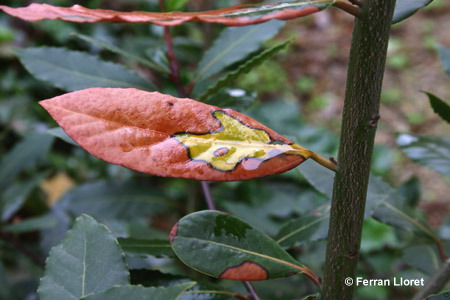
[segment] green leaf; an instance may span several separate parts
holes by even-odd
[[[407,134],[400,134],[397,139],[397,143],[405,154],[413,161],[426,166],[450,177],[450,138],[446,137],[418,136]]]
[[[47,133],[58,138],[59,138],[68,143],[77,146],[79,146],[71,137],[67,135],[61,127],[58,127],[54,128],[47,130]]]
[[[372,216],[379,221],[389,225],[409,231],[411,231],[424,236],[434,241],[439,241],[439,239],[433,231],[419,215],[413,209],[406,207],[406,199],[386,183],[380,186],[384,191],[385,195],[384,199],[378,204]]]
[[[403,255],[401,260],[410,266],[415,268],[428,276],[432,276],[439,270],[442,263],[438,254],[435,250],[434,246],[426,244],[418,244],[416,243],[404,249],[403,250]]]
[[[269,48],[245,61],[239,67],[232,71],[228,73],[220,79],[212,86],[210,86],[206,92],[202,94],[199,98],[200,101],[205,101],[209,97],[215,94],[220,90],[230,85],[237,80],[240,76],[249,72],[287,47],[292,41],[291,39],[281,43]]]
[[[38,291],[40,300],[77,300],[82,297],[95,293],[104,291],[116,285],[124,285],[129,284],[129,275],[123,254],[116,240],[110,231],[105,226],[98,223],[90,216],[84,215],[76,219],[73,229],[68,232],[66,237],[62,243],[52,249],[46,263],[45,274],[40,283]]]
[[[177,11],[181,9],[187,4],[189,0],[166,0],[166,10],[169,11]]]
[[[443,67],[446,73],[450,76],[450,49],[444,47],[440,45],[439,44],[437,48],[438,50],[440,59]]]
[[[397,0],[392,23],[394,24],[399,22],[411,16],[417,12],[421,8],[429,4],[434,0]]]
[[[20,172],[24,170],[35,166],[39,162],[44,159],[51,146],[53,141],[53,137],[45,134],[33,134],[26,137],[12,149],[9,153],[5,155],[0,164],[0,191],[4,191],[15,179]]]
[[[318,278],[306,267],[300,264],[273,240],[262,232],[251,227],[240,219],[228,214],[216,211],[203,211],[184,216],[173,228],[170,235],[172,247],[175,253],[185,264],[198,271],[207,275],[224,279],[247,281],[263,280],[284,277],[300,273],[305,273],[317,282]]]
[[[86,213],[103,220],[112,219],[125,219],[127,220],[158,213],[174,206],[162,193],[146,184],[129,181],[122,182],[120,181],[99,181],[81,185],[67,192],[56,204],[56,208],[77,216],[83,213]]]
[[[450,291],[444,291],[444,292],[437,294],[428,296],[425,300],[448,300],[450,297]]]
[[[368,254],[368,253],[377,251],[381,251],[388,246],[395,248],[394,247],[398,245],[398,242],[394,228],[386,224],[384,224],[371,218],[367,218],[363,224],[362,239],[361,241],[360,252]]]
[[[260,48],[263,42],[275,36],[285,23],[282,21],[272,20],[272,21],[252,26],[236,27],[231,27],[225,28],[214,42],[211,48],[207,50],[199,63],[194,81],[195,82],[206,79],[218,73],[227,67],[243,59]]]
[[[426,92],[426,93],[429,98],[430,104],[432,107],[435,113],[437,114],[444,120],[448,123],[450,123],[450,105],[431,93]]]
[[[333,189],[333,185],[335,173],[330,170],[323,167],[312,161],[307,161],[302,164],[302,167],[297,169],[314,188],[321,193],[326,196],[330,199],[332,198]]]
[[[113,287],[105,291],[91,295],[82,298],[82,300],[126,300],[124,299],[143,300],[157,299],[166,300],[177,300],[182,293],[187,289],[195,285],[195,282],[190,282],[168,287],[149,287],[149,288],[141,286],[121,286]]]
[[[291,247],[303,244],[303,243],[325,239],[328,233],[329,219],[329,206],[321,211],[317,211],[313,213],[291,221],[282,228],[275,238],[276,242],[285,247]]]
[[[21,233],[25,233],[52,228],[58,224],[56,217],[50,214],[45,215],[26,219],[18,223],[8,225],[3,228],[3,231],[17,234]]]
[[[5,221],[11,218],[13,214],[17,212],[22,206],[28,196],[38,185],[42,181],[45,176],[40,175],[25,182],[17,182],[12,184],[6,188],[2,195],[0,195],[0,204],[1,220]]]
[[[69,91],[73,91],[95,87],[137,88],[143,90],[156,90],[153,84],[142,78],[132,71],[121,65],[100,60],[98,57],[82,52],[68,50],[64,48],[43,47],[31,48],[17,50],[18,56],[21,62],[32,75],[41,80],[45,81],[54,86]]]
[[[176,257],[172,250],[171,246],[169,242],[164,240],[149,240],[129,238],[119,238],[118,241],[122,249],[126,254],[131,255],[145,256],[166,257]]]
[[[371,176],[369,180],[369,185],[367,195],[367,200],[365,210],[365,218],[373,216],[378,220],[384,223],[410,231],[414,231],[430,238],[434,241],[439,240],[434,233],[424,222],[418,220],[414,212],[409,209],[405,206],[406,199],[401,195],[387,183],[380,178]],[[305,177],[313,187],[331,199],[334,173],[316,164],[309,162],[305,162],[299,170]]]
[[[82,34],[74,33],[71,35],[79,39],[97,46],[108,50],[119,55],[120,55],[129,60],[133,60],[143,65],[153,69],[160,72],[166,73],[170,73],[170,71],[167,67],[139,56],[124,50],[107,42],[97,39]]]

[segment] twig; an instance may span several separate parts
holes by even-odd
[[[260,300],[259,296],[257,295],[255,290],[251,283],[247,281],[245,281],[244,284],[247,290],[251,296],[253,300]]]
[[[170,74],[169,76],[175,85],[179,96],[185,98],[186,94],[185,90],[181,82],[180,70],[178,62],[175,57],[173,44],[173,40],[171,35],[169,27],[165,26],[164,29],[164,39],[166,44],[167,50],[167,56],[169,60]],[[161,11],[165,11],[164,0],[159,0]]]
[[[43,261],[41,257],[40,257],[24,245],[19,241],[9,234],[2,231],[0,231],[0,239],[1,239],[10,244],[16,249],[20,252],[24,254],[26,256],[37,265],[43,269],[45,268],[45,262]]]
[[[422,290],[417,293],[413,299],[414,300],[420,300],[424,299],[428,296],[439,292],[443,289],[446,284],[450,279],[450,259],[448,259],[443,266],[439,271],[428,283]]]
[[[356,17],[361,17],[362,13],[362,11],[359,6],[355,6],[348,2],[340,0],[338,0],[332,5]]]
[[[209,185],[209,183],[205,181],[201,181],[201,184],[202,188],[205,198],[206,203],[209,210],[216,210],[216,207],[212,197]]]

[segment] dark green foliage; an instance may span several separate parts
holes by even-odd
[[[234,268],[245,268],[252,269],[253,273],[243,272],[240,280],[260,280],[284,277],[299,273],[303,267],[271,239],[263,233],[251,227],[239,219],[230,215],[215,211],[203,211],[188,215],[180,220],[171,232],[172,246],[177,256],[186,264],[196,270],[214,277],[222,277]],[[251,279],[254,274],[258,279]],[[239,280],[239,275],[237,274],[235,280]]]
[[[181,218],[179,235],[174,239],[174,249],[189,266],[217,277],[228,267],[242,263],[242,259],[256,260],[245,251],[272,255],[297,266],[302,262],[320,275],[323,269],[334,173],[310,161],[287,173],[246,182],[212,183],[211,187],[218,209],[231,213],[236,217],[215,212],[188,213],[205,208],[198,183],[186,180],[151,177],[102,162],[88,154],[68,137],[61,128],[47,129],[55,126],[35,101],[61,95],[52,86],[71,91],[92,86],[133,87],[176,95],[176,88],[171,78],[162,28],[150,25],[92,24],[73,24],[51,21],[25,25],[13,23],[0,14],[0,86],[0,192],[1,232],[22,243],[43,262],[52,247],[44,276],[27,256],[5,240],[0,241],[0,278],[6,278],[0,284],[0,298],[10,300],[34,298],[41,276],[40,299],[152,299],[209,300],[233,299],[247,294],[240,282],[208,278],[187,267],[177,258],[169,243],[170,228]],[[176,57],[180,61],[181,84],[195,83],[190,97],[221,107],[230,107],[247,114],[293,140],[326,156],[337,156],[338,137],[325,129],[307,124],[305,120],[313,120],[307,105],[301,110],[296,99],[307,104],[309,90],[295,99],[284,99],[284,84],[273,94],[265,94],[241,84],[247,73],[258,71],[256,67],[269,61],[270,76],[281,77],[271,66],[280,66],[278,54],[289,46],[289,37],[297,35],[297,31],[283,31],[275,42],[266,43],[283,28],[285,21],[273,21],[262,25],[227,28],[212,25],[188,24],[171,29]],[[384,144],[374,157],[366,207],[359,274],[366,278],[387,274],[431,277],[440,267],[439,238],[446,247],[450,238],[448,219],[438,228],[429,228],[418,204],[423,195],[430,194],[415,177],[401,184],[389,171],[400,152]],[[414,161],[446,174],[450,175],[450,142],[447,137],[429,137],[415,133],[400,135],[398,141],[403,152]],[[306,276],[294,276],[254,284],[261,299],[299,299],[318,290]],[[379,288],[358,291],[357,299],[409,299],[413,289]],[[67,175],[74,186],[52,201],[42,188],[42,181],[57,174]],[[395,22],[402,21],[432,1],[397,0]],[[123,4],[102,3],[106,7],[117,5],[128,10],[159,10],[156,1],[139,1]],[[448,122],[448,102],[428,93],[434,111]],[[285,276],[292,269],[259,258],[272,277]],[[166,10],[191,10],[195,1],[166,1]],[[440,46],[439,52],[444,70],[450,75],[450,50]],[[17,49],[20,60],[35,77],[49,84],[31,78],[13,55],[12,43],[30,48]],[[310,20],[299,26],[321,37],[315,20]],[[209,2],[205,6],[229,5],[231,1]],[[83,263],[86,267],[85,285],[80,282]],[[230,246],[239,247],[240,259],[229,250]],[[292,47],[298,50],[309,46],[301,42]],[[98,1],[87,4],[93,8],[100,6]],[[22,5],[16,1],[7,1],[11,5]],[[58,0],[52,4],[68,5]],[[223,245],[216,245],[218,235]]]
[[[426,93],[429,98],[429,99],[431,106],[436,114],[437,114],[444,120],[448,123],[450,123],[450,105],[436,96],[430,93]]]
[[[145,90],[154,90],[155,88],[153,84],[142,78],[132,71],[125,68],[124,66],[100,60],[99,58],[82,52],[68,50],[63,48],[56,48],[43,47],[39,48],[29,48],[16,51],[22,63],[32,75],[39,79],[45,81],[54,86],[69,91],[74,91],[94,87],[108,87],[135,88]]]
[[[123,255],[117,241],[108,229],[87,215],[83,215],[75,221],[74,228],[70,231],[62,243],[56,247],[52,249],[46,263],[46,269],[44,277],[41,280],[38,291],[41,300],[78,299],[93,294],[102,292],[116,285],[125,285],[129,284],[129,275]]]
[[[397,143],[403,151],[411,160],[424,165],[437,171],[450,176],[450,138],[444,137],[418,136],[407,134],[401,134],[397,139]]]
[[[413,0],[415,1],[407,0],[397,0],[393,19],[393,24],[400,22],[416,13],[421,8],[429,4],[434,0]]]

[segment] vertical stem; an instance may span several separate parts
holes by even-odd
[[[251,296],[253,300],[260,300],[259,296],[257,295],[255,290],[253,286],[252,286],[250,282],[246,281],[245,280],[244,284],[247,290]]]
[[[354,283],[358,259],[371,160],[379,110],[381,88],[383,79],[390,28],[396,0],[368,0],[364,2],[362,15],[356,19],[350,56],[346,92],[342,120],[341,136],[338,160],[338,168],[334,184],[326,257],[323,286],[323,299],[328,300],[332,299],[349,300],[353,298],[354,285],[346,286],[345,278],[352,278]]]

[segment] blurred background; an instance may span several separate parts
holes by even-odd
[[[48,250],[60,242],[76,216],[87,213],[106,225],[119,237],[132,237],[144,239],[167,238],[167,233],[177,220],[188,213],[206,208],[199,184],[189,180],[156,177],[138,173],[96,159],[65,137],[55,123],[36,102],[66,93],[71,87],[52,84],[52,75],[42,75],[30,65],[30,53],[17,50],[32,47],[61,47],[94,55],[102,60],[124,65],[155,85],[160,92],[176,95],[176,87],[164,71],[168,66],[162,27],[146,24],[79,24],[57,21],[25,22],[0,12],[0,289],[0,299],[36,299],[36,290]],[[398,137],[431,136],[450,138],[450,126],[434,113],[423,90],[450,102],[450,80],[438,55],[438,44],[450,49],[450,1],[435,0],[430,5],[405,21],[393,26],[388,55],[373,165],[373,176],[389,186],[386,198],[411,217],[405,221],[399,221],[375,207],[365,222],[359,273],[366,278],[386,278],[397,276],[428,279],[441,265],[435,238],[447,248],[450,237],[450,222],[447,217],[450,206],[450,177],[409,159],[415,155],[404,149]],[[195,87],[191,98],[198,99],[207,89],[203,86],[263,51],[293,38],[291,43],[275,55],[214,94],[203,97],[203,101],[223,107],[230,107],[247,114],[280,133],[321,154],[336,157],[353,21],[353,17],[333,8],[290,22],[273,22],[276,29],[272,37],[260,42],[255,49],[222,69],[218,74]],[[277,236],[282,228],[292,220],[326,210],[330,202],[322,184],[306,174],[321,173],[312,164],[306,164],[284,174],[244,182],[212,183],[212,192],[219,209],[233,213],[272,236]],[[171,29],[174,40],[175,54],[180,63],[183,84],[187,87],[196,74],[197,66],[205,52],[216,44],[225,28],[221,25],[189,23]],[[162,285],[184,278],[211,280],[188,269],[174,259],[127,255],[127,259],[135,284]],[[322,272],[326,241],[326,225],[288,246],[290,253],[318,273]],[[262,299],[301,299],[301,295],[314,292],[314,287],[302,277],[296,277],[254,284]],[[67,6],[73,4],[124,11],[160,11],[157,0],[75,1],[32,1]],[[410,299],[416,290],[408,287],[365,287],[357,289],[357,299]],[[197,11],[260,1],[196,0],[167,5],[186,11]],[[212,280],[224,288],[244,292],[240,283]],[[24,6],[31,1],[2,0],[1,5]],[[414,221],[429,227],[433,237],[416,229]],[[153,63],[153,68],[129,57],[138,56]],[[450,149],[444,147],[443,153],[450,162]],[[113,46],[126,51],[128,55],[111,50]],[[38,55],[46,56],[44,48]]]

